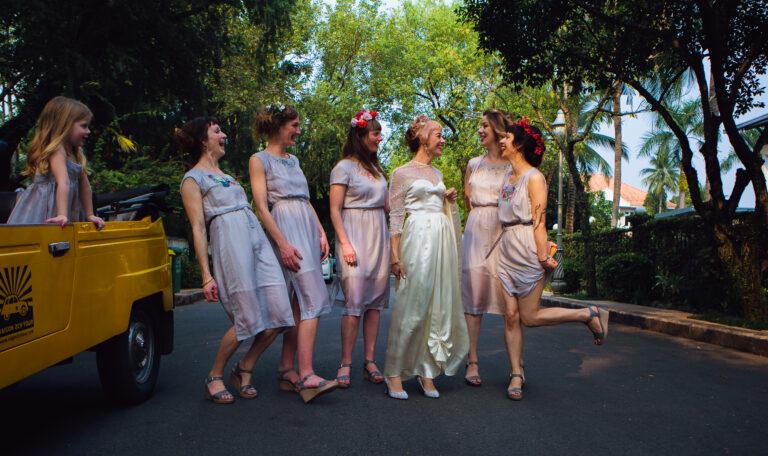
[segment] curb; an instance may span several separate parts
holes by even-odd
[[[202,289],[184,289],[174,294],[174,306],[177,307],[189,305],[195,302],[206,299]]]
[[[735,327],[714,323],[691,319],[692,314],[684,312],[608,301],[584,301],[570,298],[558,297],[545,293],[541,299],[542,305],[550,307],[555,306],[571,308],[583,308],[593,305],[610,310],[610,318],[613,322],[637,327],[670,335],[709,343],[746,352],[763,356],[768,356],[768,331],[761,331]]]

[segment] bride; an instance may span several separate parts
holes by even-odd
[[[406,131],[406,141],[415,158],[392,172],[390,188],[390,224],[392,273],[398,281],[389,330],[384,373],[388,396],[397,399],[408,399],[401,382],[416,376],[426,397],[438,398],[439,394],[433,382],[434,378],[444,371],[446,375],[454,375],[459,369],[469,347],[468,335],[462,309],[460,286],[460,225],[455,204],[457,193],[456,189],[445,190],[441,172],[430,164],[433,159],[440,156],[445,141],[442,137],[442,125],[419,115]]]

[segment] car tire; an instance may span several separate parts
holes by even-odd
[[[125,404],[136,404],[144,401],[152,395],[158,378],[160,359],[158,335],[156,331],[156,325],[151,312],[142,308],[135,307],[132,311],[128,329],[124,332],[101,344],[97,351],[97,366],[101,383],[106,393],[115,401]]]

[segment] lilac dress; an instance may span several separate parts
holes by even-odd
[[[35,224],[42,223],[47,219],[57,216],[58,212],[55,199],[57,185],[53,174],[49,172],[48,174],[35,174],[33,183],[18,196],[15,206],[8,219],[7,224]],[[84,221],[85,217],[79,195],[79,179],[82,169],[81,165],[67,159],[66,164],[68,177],[70,182],[68,200],[68,221]]]
[[[302,320],[311,319],[330,312],[331,308],[327,289],[322,276],[321,263],[322,254],[316,217],[309,201],[308,184],[295,156],[291,155],[287,158],[275,157],[264,150],[253,155],[260,159],[264,168],[266,181],[267,197],[270,212],[286,241],[298,250],[303,259],[297,261],[301,267],[297,273],[282,266],[290,297],[297,297]],[[279,249],[274,241],[272,243],[276,256],[281,259]]]
[[[529,295],[545,274],[549,277],[545,270],[538,261],[537,248],[535,243],[530,199],[528,191],[528,183],[531,175],[535,173],[541,174],[537,169],[531,168],[513,184],[509,184],[507,177],[499,195],[499,216],[503,229],[497,248],[499,252],[499,261],[497,273],[505,293],[518,298],[523,298]]]
[[[470,173],[468,183],[470,190],[472,208],[466,221],[463,240],[462,291],[463,313],[478,315],[486,313],[503,314],[505,307],[503,293],[495,278],[498,261],[498,248],[491,251],[491,247],[501,232],[498,205],[499,192],[510,169],[510,164],[494,166],[485,163],[484,155],[470,160],[468,166]]]
[[[336,242],[336,268],[337,274],[332,290],[332,296],[336,296],[336,305],[344,308],[343,315],[361,316],[366,310],[387,308],[390,294],[389,278],[390,272],[389,264],[390,256],[389,234],[385,212],[387,193],[387,182],[384,176],[375,177],[354,161],[346,159],[340,161],[332,170],[330,184],[345,185],[346,191],[341,214],[345,232],[357,256],[357,266],[350,266],[344,261],[341,246],[337,235]]]
[[[242,341],[267,329],[293,326],[294,322],[287,291],[279,263],[255,214],[242,187],[228,175],[210,173],[197,169],[192,169],[184,177],[181,183],[192,178],[200,188],[206,225],[209,233],[214,277],[219,289],[219,301],[234,324],[238,341]]]

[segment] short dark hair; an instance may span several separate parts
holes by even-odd
[[[203,148],[203,143],[208,139],[207,132],[210,126],[219,124],[216,118],[212,117],[199,117],[188,122],[180,129],[176,128],[175,135],[176,139],[180,146],[184,154],[189,156],[194,164],[198,162],[201,156]]]
[[[536,151],[538,145],[536,140],[521,126],[517,124],[512,124],[506,128],[506,131],[514,135],[513,145],[519,148],[527,162],[536,168],[542,163],[545,150],[542,144],[541,154],[537,154]],[[527,127],[540,136],[541,136],[541,131],[535,126],[531,125]]]

